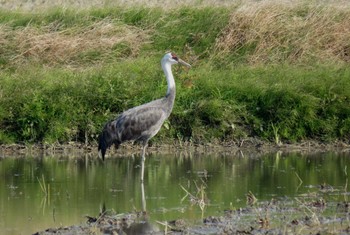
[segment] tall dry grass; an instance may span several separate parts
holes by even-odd
[[[54,1],[46,0],[7,0],[5,1],[0,1],[0,7],[4,9],[24,11],[30,11],[35,12],[44,10],[55,7],[59,7],[79,9],[85,9],[107,7],[123,6],[124,7],[128,6],[129,7],[141,6],[148,7],[160,7],[164,9],[171,9],[183,6],[230,6],[238,3],[242,1],[238,0],[174,0],[131,0],[81,0],[58,0]]]
[[[300,62],[309,61],[316,58],[322,61],[337,61],[350,62],[350,2],[339,3],[331,2],[320,3],[300,1],[285,2],[275,1],[261,1],[253,3],[240,5],[237,9],[232,12],[229,23],[216,42],[215,49],[217,53],[224,55],[232,54],[235,55],[244,54],[249,63],[279,62],[283,61],[292,62]]]
[[[137,23],[125,21],[116,12],[97,20],[88,19],[86,24],[75,23],[68,27],[58,20],[38,26],[29,24],[20,28],[9,27],[5,24],[0,24],[0,52],[6,60],[13,64],[22,64],[29,60],[47,64],[66,64],[73,65],[82,61],[94,62],[112,60],[116,57],[137,56],[145,45],[152,40],[156,46],[163,43],[156,43],[163,40],[172,48],[196,47],[198,54],[203,54],[203,48],[210,50],[208,54],[216,55],[223,63],[223,58],[234,61],[239,59],[250,64],[273,63],[301,63],[313,61],[322,62],[350,62],[350,2],[337,2],[329,0],[321,2],[299,0],[289,1],[268,0],[264,1],[247,1],[232,1],[230,7],[223,13],[228,22],[223,23],[215,18],[203,25],[203,32],[195,32],[199,29],[193,26],[193,31],[188,35],[188,28],[197,23],[183,20],[187,25],[180,24],[172,32],[170,25],[182,20],[179,16],[186,11],[180,7],[170,13],[165,10],[160,13],[160,19],[151,19],[152,23],[145,20],[146,27],[138,27]],[[135,13],[128,15],[142,21],[144,14],[152,14],[152,10],[138,11],[134,8],[123,7],[124,13],[133,8]],[[195,6],[199,2],[192,0],[184,1],[164,2],[164,5],[178,6],[187,5]],[[208,1],[199,1],[204,6],[210,4],[218,6],[225,6],[229,1]],[[142,0],[129,2],[120,0],[113,3],[141,5]],[[218,35],[209,35],[208,30],[219,27],[222,33]],[[161,6],[162,2],[155,0],[143,4],[147,6]],[[209,37],[213,37],[214,43],[200,47],[203,42]],[[168,40],[169,34],[177,36]],[[148,48],[155,51],[160,49],[152,47]],[[84,3],[79,1],[71,5]],[[107,1],[95,1],[103,4]]]
[[[149,36],[146,30],[143,30],[133,26],[127,25],[111,19],[106,18],[99,21],[83,26],[77,26],[66,28],[58,22],[51,23],[40,27],[30,25],[14,30],[4,24],[0,28],[0,44],[7,46],[2,48],[2,53],[7,56],[11,64],[22,65],[29,61],[31,62],[44,63],[49,65],[62,64],[73,66],[82,61],[98,62],[98,58],[103,57],[103,61],[113,60],[116,57],[134,57],[138,55],[142,46],[148,42]]]

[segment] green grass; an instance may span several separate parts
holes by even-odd
[[[264,5],[256,5],[261,10],[254,13],[254,8],[231,7],[179,7],[169,10],[141,7],[118,7],[76,11],[57,9],[34,13],[2,12],[0,19],[0,143],[24,142],[63,143],[71,141],[94,143],[104,123],[126,109],[163,96],[166,90],[166,82],[160,67],[160,59],[167,50],[172,50],[194,66],[189,70],[175,66],[173,68],[177,83],[177,96],[173,113],[154,140],[169,142],[175,139],[200,143],[215,141],[238,141],[248,137],[255,137],[276,142],[294,142],[309,139],[324,141],[347,140],[350,136],[350,73],[347,51],[349,47],[347,35],[343,34],[349,26],[343,23],[347,19],[350,7],[338,9],[326,4],[321,6],[311,4],[304,8],[297,4],[294,8],[275,4],[271,15],[279,9],[282,14],[272,23],[264,20],[268,14]],[[321,35],[320,19],[326,20],[322,37],[317,41],[297,40],[301,35],[290,34],[299,31],[297,25],[302,21],[303,29],[314,35]],[[293,32],[280,28],[289,19],[298,20],[287,27],[293,27]],[[338,38],[334,38],[332,29],[338,29]],[[242,8],[249,13],[245,18]],[[331,9],[334,17],[328,18]],[[252,21],[254,15],[258,21]],[[315,11],[318,18],[313,18]]]

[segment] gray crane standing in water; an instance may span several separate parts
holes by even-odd
[[[145,152],[148,145],[148,141],[157,134],[165,120],[168,118],[172,110],[175,98],[176,89],[175,88],[175,83],[171,68],[172,64],[181,64],[191,68],[191,65],[180,59],[173,53],[166,53],[161,61],[161,65],[166,77],[167,83],[167,92],[165,97],[161,98],[125,111],[119,115],[116,119],[106,123],[99,137],[99,142],[98,151],[104,161],[105,154],[108,149],[113,143],[117,149],[120,144],[126,141],[136,141],[142,143],[141,168],[141,180],[143,183],[144,175]]]

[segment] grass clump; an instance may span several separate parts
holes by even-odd
[[[4,12],[0,18],[0,143],[23,142],[59,143],[73,141],[94,143],[104,123],[124,110],[163,96],[166,90],[166,83],[158,61],[166,50],[172,50],[194,66],[190,71],[174,66],[174,71],[177,82],[177,97],[173,113],[154,141],[175,139],[203,143],[211,141],[239,141],[248,137],[258,137],[278,143],[311,139],[326,141],[345,140],[350,137],[349,70],[349,21],[350,5],[340,7],[334,2],[319,3],[298,1],[292,3],[266,1],[233,4],[228,7],[199,7],[181,6],[164,9],[157,7],[123,6],[79,10],[55,9],[44,12]]]
[[[350,38],[348,21],[350,21],[350,7],[347,3],[344,7],[333,3],[318,4],[313,2],[298,1],[289,3],[272,1],[262,1],[257,3],[242,4],[236,11],[232,12],[228,25],[223,30],[222,34],[217,40],[215,47],[218,54],[224,56],[228,56],[228,59],[235,61],[240,60],[249,64],[264,63],[309,63],[313,61],[326,62],[350,62],[349,51],[349,42]]]
[[[88,26],[77,25],[67,28],[61,22],[56,21],[40,27],[30,25],[13,30],[8,26],[1,27],[3,38],[3,43],[8,47],[3,49],[3,64],[7,64],[17,66],[29,63],[45,64],[50,66],[61,65],[73,67],[86,66],[82,64],[100,63],[98,61],[111,62],[116,58],[133,57],[139,53],[142,46],[148,39],[148,35],[143,31],[131,26],[123,24],[115,20],[106,18],[97,22],[92,22]]]

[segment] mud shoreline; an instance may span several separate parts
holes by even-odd
[[[147,154],[165,153],[192,152],[199,153],[228,154],[233,155],[238,154],[251,153],[259,155],[262,154],[278,152],[287,153],[291,152],[310,153],[316,153],[333,151],[334,152],[350,152],[350,144],[346,142],[340,141],[329,143],[325,143],[317,141],[307,141],[296,143],[285,143],[277,144],[270,142],[263,141],[253,138],[234,142],[210,143],[200,144],[196,144],[188,142],[182,142],[174,141],[173,143],[155,144],[150,143],[149,147],[147,149]],[[57,155],[64,156],[75,156],[80,154],[91,155],[98,155],[97,149],[97,145],[93,144],[86,144],[75,142],[64,144],[35,144],[31,145],[27,144],[18,144],[0,145],[0,158],[15,156],[24,156],[29,155],[33,157],[38,156],[53,156]],[[137,144],[128,143],[123,145],[118,149],[111,147],[107,153],[107,157],[124,157],[133,154],[138,154],[141,150],[141,146]]]
[[[113,211],[104,211],[95,217],[87,216],[85,224],[56,228],[51,228],[35,233],[35,235],[67,234],[174,234],[178,235],[185,234],[349,234],[350,230],[349,217],[349,209],[350,205],[348,202],[340,203],[326,203],[321,199],[314,197],[293,204],[292,199],[282,200],[275,200],[248,205],[244,208],[223,211],[221,216],[210,216],[203,218],[201,222],[193,223],[180,218],[172,221],[150,221],[146,213],[138,212],[124,213],[118,214]],[[334,216],[327,216],[325,211],[335,211]]]

